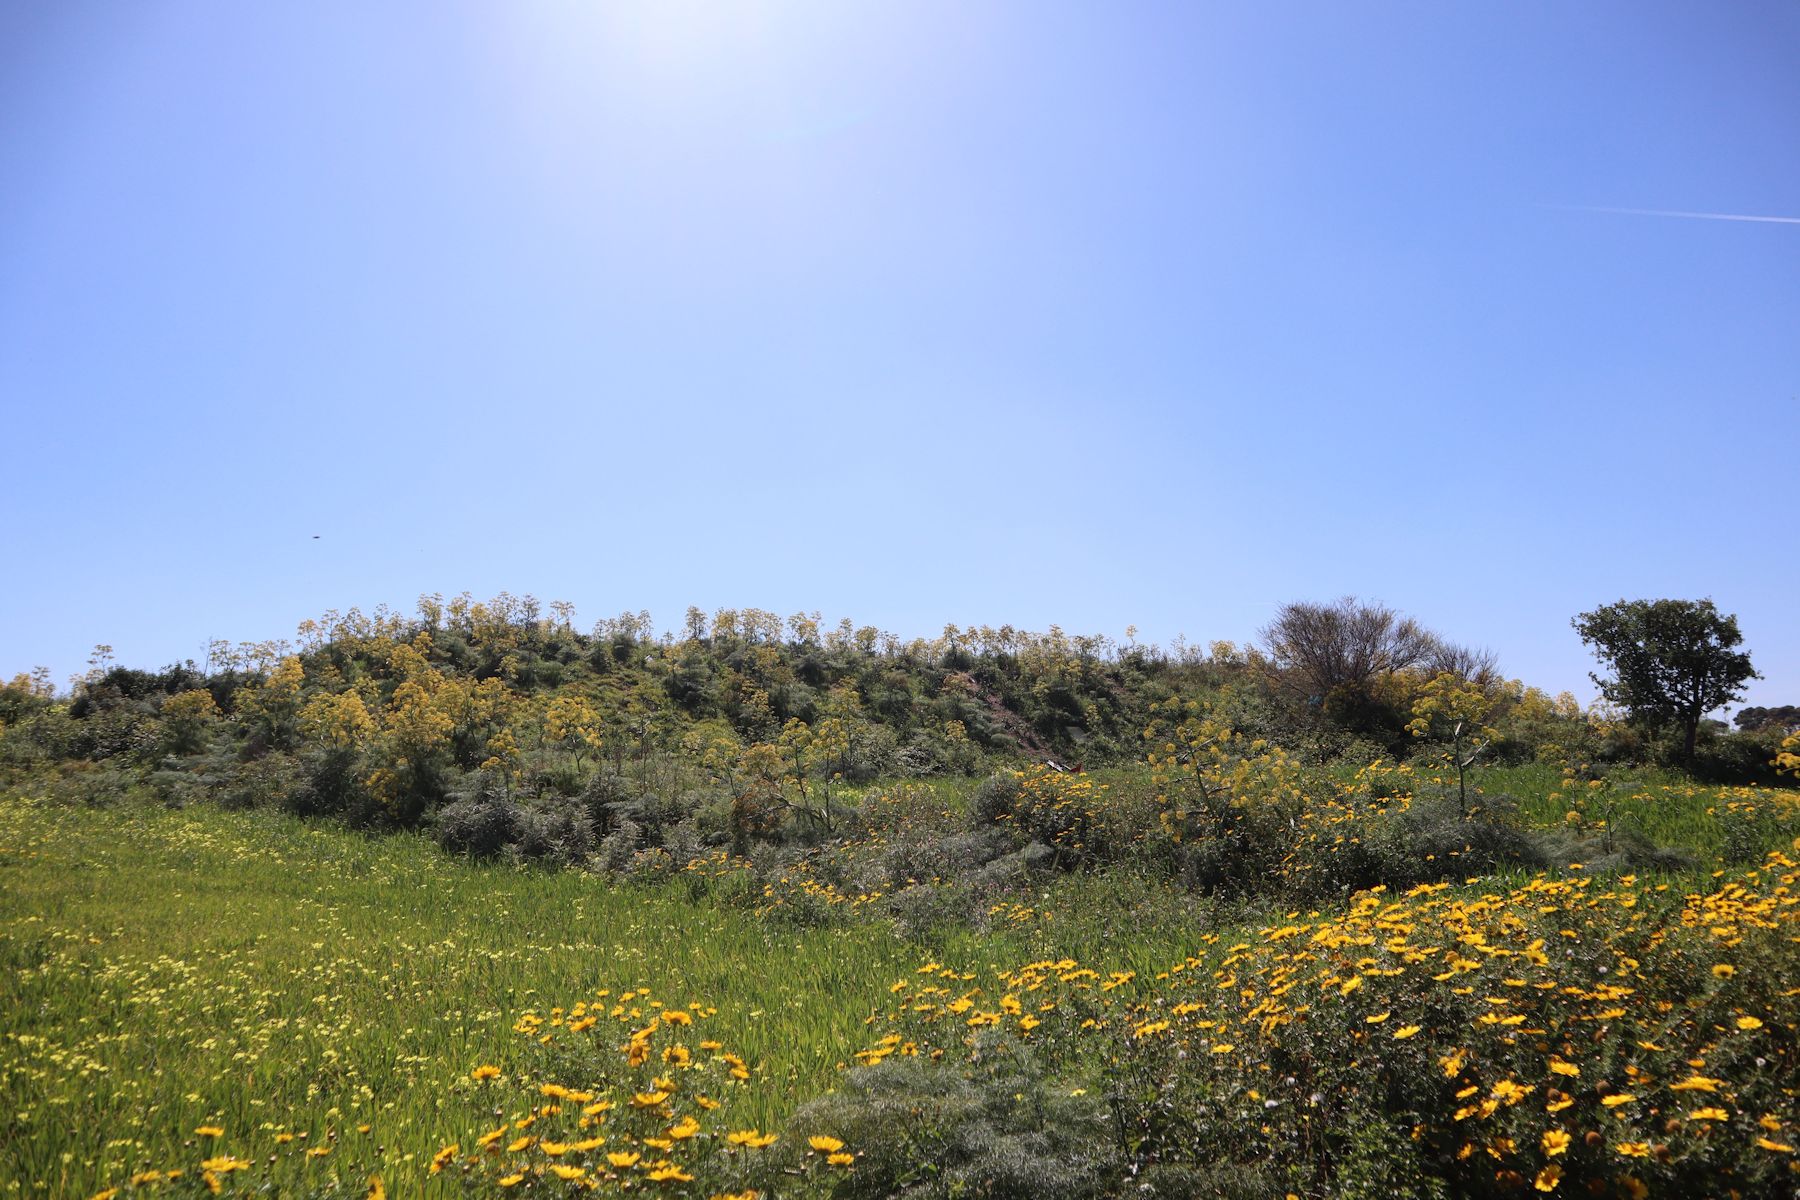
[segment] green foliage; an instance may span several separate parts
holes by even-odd
[[[1667,600],[1620,601],[1577,616],[1572,622],[1583,641],[1594,649],[1609,677],[1591,676],[1609,701],[1624,706],[1636,721],[1653,729],[1675,724],[1683,731],[1683,760],[1692,762],[1699,723],[1704,715],[1740,697],[1744,683],[1758,677],[1747,653],[1734,649],[1743,641],[1734,616],[1719,613],[1710,599],[1699,601]]]
[[[1778,706],[1749,706],[1739,710],[1733,717],[1733,723],[1738,729],[1748,733],[1775,732],[1783,736],[1800,731],[1800,705],[1782,705]]]
[[[309,748],[298,756],[299,785],[284,792],[281,798],[284,807],[298,817],[340,817],[359,824],[367,823],[380,808],[379,801],[369,794],[364,782],[362,757],[355,748],[342,746]]]
[[[1698,739],[1688,770],[1696,780],[1714,784],[1778,786],[1783,782],[1777,763],[1782,739],[1779,731],[1772,729],[1758,732],[1709,735],[1704,730]]]
[[[578,633],[566,607],[502,593],[490,601],[423,597],[417,620],[389,612],[329,614],[301,625],[299,652],[282,643],[214,647],[206,672],[191,665],[154,674],[111,666],[103,656],[70,705],[60,707],[38,681],[15,681],[0,699],[0,763],[23,764],[79,757],[195,773],[178,791],[200,795],[239,772],[163,761],[215,749],[249,763],[271,754],[300,756],[302,785],[257,793],[305,813],[404,827],[426,826],[476,771],[504,770],[520,796],[583,795],[597,837],[605,837],[621,803],[659,850],[670,826],[689,821],[702,849],[724,842],[741,855],[758,843],[835,837],[843,815],[839,793],[887,777],[961,777],[1027,761],[1099,766],[1132,760],[1169,702],[1201,703],[1234,735],[1310,764],[1365,763],[1407,747],[1401,724],[1438,700],[1428,669],[1479,691],[1494,712],[1492,745],[1515,761],[1549,752],[1606,752],[1578,711],[1513,684],[1497,689],[1484,664],[1387,610],[1350,603],[1285,609],[1274,662],[1221,642],[1208,656],[1087,637],[949,626],[941,638],[906,643],[876,631],[743,609],[685,623],[683,639],[653,637],[645,614],[624,614]],[[1264,870],[1243,856],[1263,816],[1236,802],[1203,803],[1197,776],[1167,798],[1178,836],[1226,866]],[[1052,848],[1064,866],[1136,852],[1142,829],[1100,827],[1019,829]],[[1698,764],[1716,776],[1746,778],[1748,747],[1723,742]],[[1318,675],[1327,693],[1297,698],[1290,683]],[[1323,631],[1313,646],[1294,621],[1309,614]],[[589,794],[599,775],[620,781],[603,801]],[[1384,715],[1333,708],[1349,694]],[[1189,818],[1218,825],[1208,833],[1178,828]]]
[[[504,778],[493,772],[481,772],[466,789],[457,795],[436,814],[435,831],[438,842],[445,850],[478,859],[496,858],[518,839],[521,816]]]
[[[793,1120],[794,1127],[827,1129],[860,1151],[855,1170],[832,1189],[837,1200],[1082,1200],[1116,1194],[1126,1163],[1104,1104],[1097,1097],[1071,1095],[1024,1046],[1000,1042],[968,1063],[949,1064],[900,1055],[851,1074],[840,1089],[803,1107]],[[796,1157],[799,1146],[790,1146],[788,1158]]]

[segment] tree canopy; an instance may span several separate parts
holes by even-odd
[[[1584,642],[1591,647],[1610,677],[1589,673],[1605,698],[1626,708],[1634,721],[1654,729],[1678,724],[1683,731],[1683,758],[1692,759],[1700,721],[1706,714],[1742,697],[1742,685],[1757,676],[1747,652],[1734,649],[1743,641],[1734,615],[1720,614],[1710,599],[1697,601],[1664,599],[1621,601],[1576,616],[1572,623]]]
[[[1800,705],[1782,705],[1778,706],[1749,706],[1738,711],[1732,721],[1740,731],[1751,732],[1773,730],[1788,734],[1800,730]]]

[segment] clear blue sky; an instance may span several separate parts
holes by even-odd
[[[1800,703],[1795,497],[1800,435],[1800,225],[1593,212],[1617,207],[1800,218],[1800,9],[1791,3],[1050,4],[12,3],[0,7],[0,402],[4,407],[0,673],[46,664],[64,678],[103,640],[133,666],[197,656],[204,638],[277,638],[328,607],[410,606],[421,591],[526,592],[573,601],[584,619],[645,607],[670,626],[688,605],[821,610],[913,636],[953,622],[1246,641],[1288,599],[1377,598],[1498,656],[1509,675],[1590,696],[1572,614],[1625,597],[1709,597],[1739,618],[1763,682],[1751,702]]]

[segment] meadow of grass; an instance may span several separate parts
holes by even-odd
[[[888,1131],[892,1107],[857,1108],[863,1078],[963,1061],[988,1065],[914,1079],[902,1110],[919,1113],[1017,1051],[1039,1074],[994,1085],[1001,1109],[1047,1085],[1050,1105],[1088,1105],[1083,1192],[1162,1169],[1165,1195],[1218,1183],[1166,1173],[1173,1163],[1254,1155],[1255,1193],[1337,1194],[1358,1154],[1496,1193],[1593,1177],[1615,1192],[1732,1168],[1757,1186],[1792,1177],[1795,906],[1792,863],[1793,794],[1699,787],[1661,776],[1571,788],[1559,772],[1492,768],[1481,785],[1514,795],[1526,820],[1588,839],[1601,814],[1696,851],[1686,873],[1591,877],[1557,867],[1292,908],[1269,897],[1204,898],[1132,860],[1028,874],[952,920],[912,925],[816,881],[799,861],[786,891],[733,866],[633,876],[476,863],[447,855],[421,835],[370,836],[261,810],[0,799],[0,1195],[84,1197],[141,1191],[340,1196],[557,1191],[603,1184],[647,1196],[886,1195],[896,1179],[937,1179],[920,1195],[955,1194],[953,1132]],[[841,855],[884,853],[918,821],[966,822],[974,802],[959,784],[894,794],[892,820]],[[1075,801],[1115,816],[1141,778],[1111,774],[1052,787],[1058,821]],[[1373,1150],[1344,1141],[1344,1121],[1400,1129]],[[1009,1168],[974,1154],[966,1178],[992,1181]],[[1331,805],[1317,814],[1325,844],[1348,817]],[[1532,1121],[1516,1103],[1530,1094],[1556,1105]],[[1681,1072],[1713,1081],[1703,1098],[1685,1095]],[[1645,1096],[1645,1104],[1615,1111],[1610,1095]]]
[[[1530,824],[1546,827],[1569,824],[1574,811],[1589,826],[1607,816],[1621,829],[1635,831],[1654,844],[1691,850],[1705,860],[1754,861],[1780,836],[1772,827],[1791,818],[1798,802],[1793,790],[1756,787],[1721,787],[1698,783],[1674,771],[1654,767],[1622,768],[1598,781],[1572,780],[1562,768],[1543,764],[1484,767],[1475,774],[1485,792],[1509,795],[1518,802],[1521,817]]]
[[[518,1016],[594,995],[645,989],[668,1004],[712,1009],[753,1079],[719,1091],[720,1117],[738,1127],[777,1128],[802,1100],[826,1090],[867,1039],[865,1023],[926,950],[999,963],[1026,956],[1051,932],[1096,954],[1118,944],[1113,916],[1163,914],[1138,923],[1126,957],[1147,963],[1180,954],[1189,942],[1178,898],[1143,881],[1090,882],[1096,915],[997,921],[986,935],[944,929],[930,948],[901,940],[885,922],[800,928],[709,902],[687,880],[621,886],[587,873],[477,865],[445,855],[422,836],[368,836],[261,812],[54,805],[12,796],[0,806],[0,1012],[5,1012],[0,1087],[0,1188],[8,1195],[89,1196],[144,1172],[178,1170],[198,1186],[199,1163],[230,1155],[256,1164],[255,1180],[291,1195],[364,1194],[372,1175],[397,1195],[445,1185],[426,1173],[433,1153],[492,1120],[493,1098],[468,1076],[480,1064],[520,1073],[536,1044],[512,1031]]]
[[[412,1193],[425,1180],[424,1160],[479,1122],[487,1105],[467,1076],[481,1062],[509,1069],[521,1042],[510,1030],[519,1011],[597,989],[649,988],[674,1002],[719,1005],[731,1013],[734,1046],[753,1066],[760,1084],[724,1094],[732,1118],[751,1125],[777,1124],[798,1099],[827,1085],[839,1062],[859,1048],[871,1002],[915,954],[876,926],[813,933],[770,927],[743,913],[692,904],[671,889],[615,890],[587,875],[477,867],[449,859],[419,837],[367,838],[261,814],[44,807],[14,798],[0,812],[7,844],[0,851],[0,1007],[6,1014],[0,1178],[9,1194],[88,1195],[143,1170],[195,1169],[200,1160],[228,1152],[268,1166],[259,1176],[284,1189],[330,1194],[334,1178],[360,1196],[370,1174]]]

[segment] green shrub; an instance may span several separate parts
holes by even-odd
[[[435,818],[435,832],[438,843],[446,850],[480,859],[495,858],[518,839],[522,814],[506,792],[503,781],[492,772],[483,772],[474,778],[468,789],[438,811]]]
[[[1778,731],[1752,733],[1735,733],[1703,738],[1696,747],[1693,761],[1687,768],[1694,778],[1707,783],[1724,785],[1779,786],[1783,781],[1773,764],[1780,748],[1781,736]]]
[[[837,1179],[832,1194],[842,1200],[1082,1200],[1116,1194],[1125,1166],[1104,1103],[1050,1078],[1042,1065],[1016,1044],[996,1044],[975,1063],[953,1065],[900,1056],[849,1073],[841,1090],[807,1104],[790,1122],[785,1162],[793,1171],[805,1164],[808,1134],[828,1130],[857,1152],[855,1170]]]
[[[586,861],[595,847],[594,827],[586,809],[579,801],[555,795],[540,795],[524,802],[516,809],[515,826],[516,830],[510,852],[522,860],[549,866],[572,866]]]
[[[600,842],[597,848],[594,865],[610,874],[624,876],[632,872],[643,835],[643,829],[628,817],[621,816],[615,819],[610,830]]]
[[[291,755],[283,753],[270,753],[259,758],[236,763],[225,775],[218,793],[220,804],[229,809],[272,808],[287,807],[290,796],[304,784],[300,762]]]
[[[1396,887],[1544,865],[1542,848],[1517,820],[1517,803],[1505,795],[1483,795],[1471,801],[1468,813],[1460,812],[1458,799],[1447,790],[1426,791],[1404,808],[1390,810],[1376,821],[1372,835],[1381,856],[1382,877],[1371,882]]]
[[[628,805],[637,795],[637,788],[628,778],[604,766],[588,778],[579,794],[597,828],[610,831],[624,805]]]
[[[342,816],[371,813],[376,807],[362,785],[359,754],[353,748],[314,748],[299,755],[299,785],[283,797],[284,806],[295,815],[303,817]]]
[[[989,775],[977,786],[970,800],[970,811],[973,822],[980,827],[991,827],[1013,812],[1021,796],[1021,775],[1012,771],[999,771]]]

